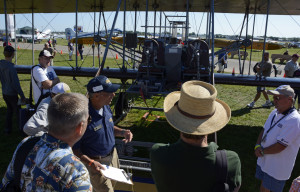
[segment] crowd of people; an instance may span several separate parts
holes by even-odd
[[[91,79],[87,85],[87,96],[77,93],[71,93],[70,87],[65,83],[61,82],[51,65],[51,60],[54,56],[45,45],[38,58],[39,64],[33,67],[31,72],[34,100],[36,111],[23,127],[23,131],[29,136],[22,140],[17,147],[0,185],[0,190],[17,181],[18,188],[23,191],[80,191],[113,192],[116,182],[103,176],[100,171],[107,165],[118,168],[120,167],[118,155],[115,145],[115,137],[122,137],[125,143],[133,141],[133,133],[128,129],[123,129],[113,124],[113,115],[110,105],[120,85],[114,84],[105,76],[101,75]],[[212,85],[198,80],[186,81],[181,87],[181,90],[172,92],[165,97],[163,107],[166,118],[169,124],[180,133],[178,141],[172,144],[155,143],[150,152],[151,168],[152,174],[157,190],[161,192],[198,191],[201,184],[201,191],[227,191],[238,192],[242,184],[241,163],[238,153],[230,150],[218,150],[219,146],[215,142],[208,142],[208,135],[217,132],[227,125],[231,117],[231,109],[225,102],[217,99],[217,89]],[[257,164],[255,177],[261,181],[260,192],[281,192],[293,169],[300,145],[300,116],[294,105],[296,92],[288,85],[283,85],[273,90],[267,90],[263,87],[257,87],[257,93],[254,100],[249,107],[253,107],[262,92],[265,98],[267,106],[271,106],[269,96],[273,97],[273,102],[275,109],[271,112],[260,133],[254,147],[254,153],[257,158]],[[0,60],[0,75],[3,97],[7,106],[7,116],[4,130],[7,135],[12,131],[12,114],[18,110],[18,94],[21,98],[21,102],[26,103],[12,59],[14,55],[14,48],[7,45],[4,49],[5,60]],[[269,53],[265,52],[263,61],[255,69],[264,76],[269,76],[272,65],[269,60]],[[292,77],[297,69],[299,56],[295,54],[285,69],[287,77]],[[21,165],[21,170],[16,170],[15,165],[20,163],[19,153],[26,147],[29,149]],[[26,145],[33,139],[38,137],[37,141],[31,146]]]

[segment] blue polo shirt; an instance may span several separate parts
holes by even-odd
[[[105,156],[112,151],[112,150],[115,145],[114,129],[114,125],[112,117],[112,112],[109,105],[105,105],[103,108],[103,116],[101,116],[89,103],[89,114],[92,120],[89,125],[88,125],[85,133],[81,139],[73,146],[73,149],[78,149],[79,147],[83,154],[84,154],[90,157],[99,156]]]

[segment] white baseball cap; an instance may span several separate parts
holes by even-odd
[[[56,94],[66,93],[71,92],[70,87],[65,83],[61,82],[57,84],[51,89],[51,93]]]

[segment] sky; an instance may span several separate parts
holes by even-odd
[[[269,15],[269,20],[267,30],[267,36],[282,37],[300,37],[300,16],[273,15]],[[75,13],[53,13],[49,14],[43,13],[34,13],[34,26],[40,30],[51,29],[51,31],[59,31],[63,32],[68,27],[72,28],[75,24]],[[215,13],[215,34],[234,35],[239,35],[244,16],[243,14]],[[194,32],[200,34],[205,34],[206,32],[207,13],[196,13],[190,12],[190,27],[189,32]],[[92,32],[94,29],[94,13],[78,13],[78,25],[83,27],[83,31],[88,32]],[[265,27],[266,15],[256,15],[255,27],[254,32],[254,36],[263,36],[265,32]],[[31,26],[32,14],[16,14],[16,27],[18,28],[26,26]],[[134,30],[134,12],[128,12],[126,16],[126,30]],[[145,12],[139,12],[137,18],[137,31],[144,31],[145,29],[141,26],[145,25]],[[115,14],[114,12],[106,12],[105,17],[108,28],[110,28]],[[119,16],[115,27],[123,30],[123,12],[119,12]],[[254,15],[249,15],[249,25],[248,34],[252,34]],[[0,14],[0,29],[5,29],[5,19],[4,14]],[[154,25],[154,13],[149,11],[148,25]],[[166,15],[176,15],[183,16],[185,13],[166,12]],[[103,20],[101,20],[100,26],[100,30],[105,30]],[[96,31],[98,27],[99,14],[96,14]],[[156,20],[157,26],[159,26],[159,14],[157,14]],[[180,18],[170,18],[170,20],[185,20],[185,18]],[[246,34],[245,25],[242,35]],[[148,30],[148,32],[153,32],[153,28]],[[164,25],[164,17],[162,20],[162,25]],[[158,27],[155,31],[158,32]]]

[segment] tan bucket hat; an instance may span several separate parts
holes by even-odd
[[[193,80],[186,82],[182,85],[181,91],[176,91],[168,94],[164,101],[164,112],[167,120],[173,127],[181,132],[194,135],[206,135],[217,131],[221,129],[229,122],[231,115],[231,110],[229,106],[224,102],[220,100],[216,99],[217,91],[213,85],[200,81]]]

